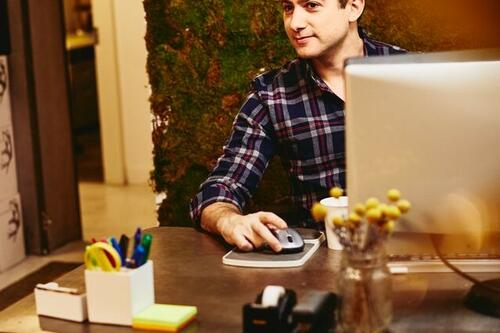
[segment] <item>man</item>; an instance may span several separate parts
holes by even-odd
[[[258,76],[253,82],[254,89],[246,100],[234,122],[231,136],[215,168],[207,180],[200,186],[200,191],[191,203],[191,216],[195,222],[200,222],[202,228],[210,232],[221,234],[227,242],[247,251],[258,248],[267,243],[273,250],[280,251],[282,247],[269,229],[287,228],[286,222],[271,212],[261,212],[243,215],[242,210],[260,181],[268,163],[274,154],[279,154],[290,176],[293,201],[300,209],[303,226],[307,226],[307,218],[310,206],[327,195],[328,189],[334,186],[345,188],[344,105],[344,63],[347,58],[353,57],[401,53],[402,49],[371,40],[359,29],[357,22],[364,9],[365,0],[282,0],[284,26],[291,43],[299,57],[276,71],[271,71]]]

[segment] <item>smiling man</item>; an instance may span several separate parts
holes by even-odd
[[[399,48],[372,40],[358,27],[358,20],[364,11],[365,0],[291,0],[282,2],[284,27],[298,58],[286,64],[280,69],[267,72],[253,79],[253,88],[235,119],[231,135],[216,166],[191,203],[191,218],[205,230],[222,235],[227,242],[248,251],[266,244],[278,252],[282,247],[269,229],[287,228],[287,223],[272,212],[260,212],[244,215],[243,209],[257,187],[270,160],[275,154],[279,154],[291,181],[292,198],[298,210],[295,226],[311,226],[309,210],[313,203],[328,195],[328,189],[334,186],[345,188],[344,103],[344,63],[347,58],[354,57],[395,54],[405,52]]]

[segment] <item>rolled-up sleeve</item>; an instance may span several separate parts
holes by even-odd
[[[227,202],[236,205],[241,212],[257,187],[270,160],[275,153],[274,132],[270,120],[267,106],[261,100],[257,93],[252,93],[248,97],[234,120],[231,134],[227,143],[223,148],[223,154],[218,160],[214,169],[205,182],[201,184],[199,191],[190,203],[190,216],[195,223],[199,225],[202,210],[207,206],[215,202]]]

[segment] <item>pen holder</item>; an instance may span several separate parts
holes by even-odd
[[[119,272],[105,272],[101,271],[85,270],[85,280],[86,286],[89,322],[123,325],[131,326],[133,315],[155,303],[154,294],[153,261],[149,260],[148,262],[136,269],[124,269]]]

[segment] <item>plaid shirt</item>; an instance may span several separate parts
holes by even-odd
[[[270,71],[255,78],[253,82],[253,90],[247,98],[235,119],[231,135],[216,166],[190,204],[190,215],[195,223],[199,223],[201,212],[207,205],[216,202],[228,202],[237,206],[241,211],[258,185],[269,162],[274,154],[279,154],[291,181],[292,200],[299,210],[300,222],[303,226],[310,225],[309,210],[313,203],[327,196],[330,188],[334,186],[345,187],[344,101],[335,94],[316,73],[308,61],[303,59],[295,59],[278,70]],[[397,47],[372,40],[360,28],[360,35],[363,39],[365,55],[372,56],[404,53],[405,51]]]

